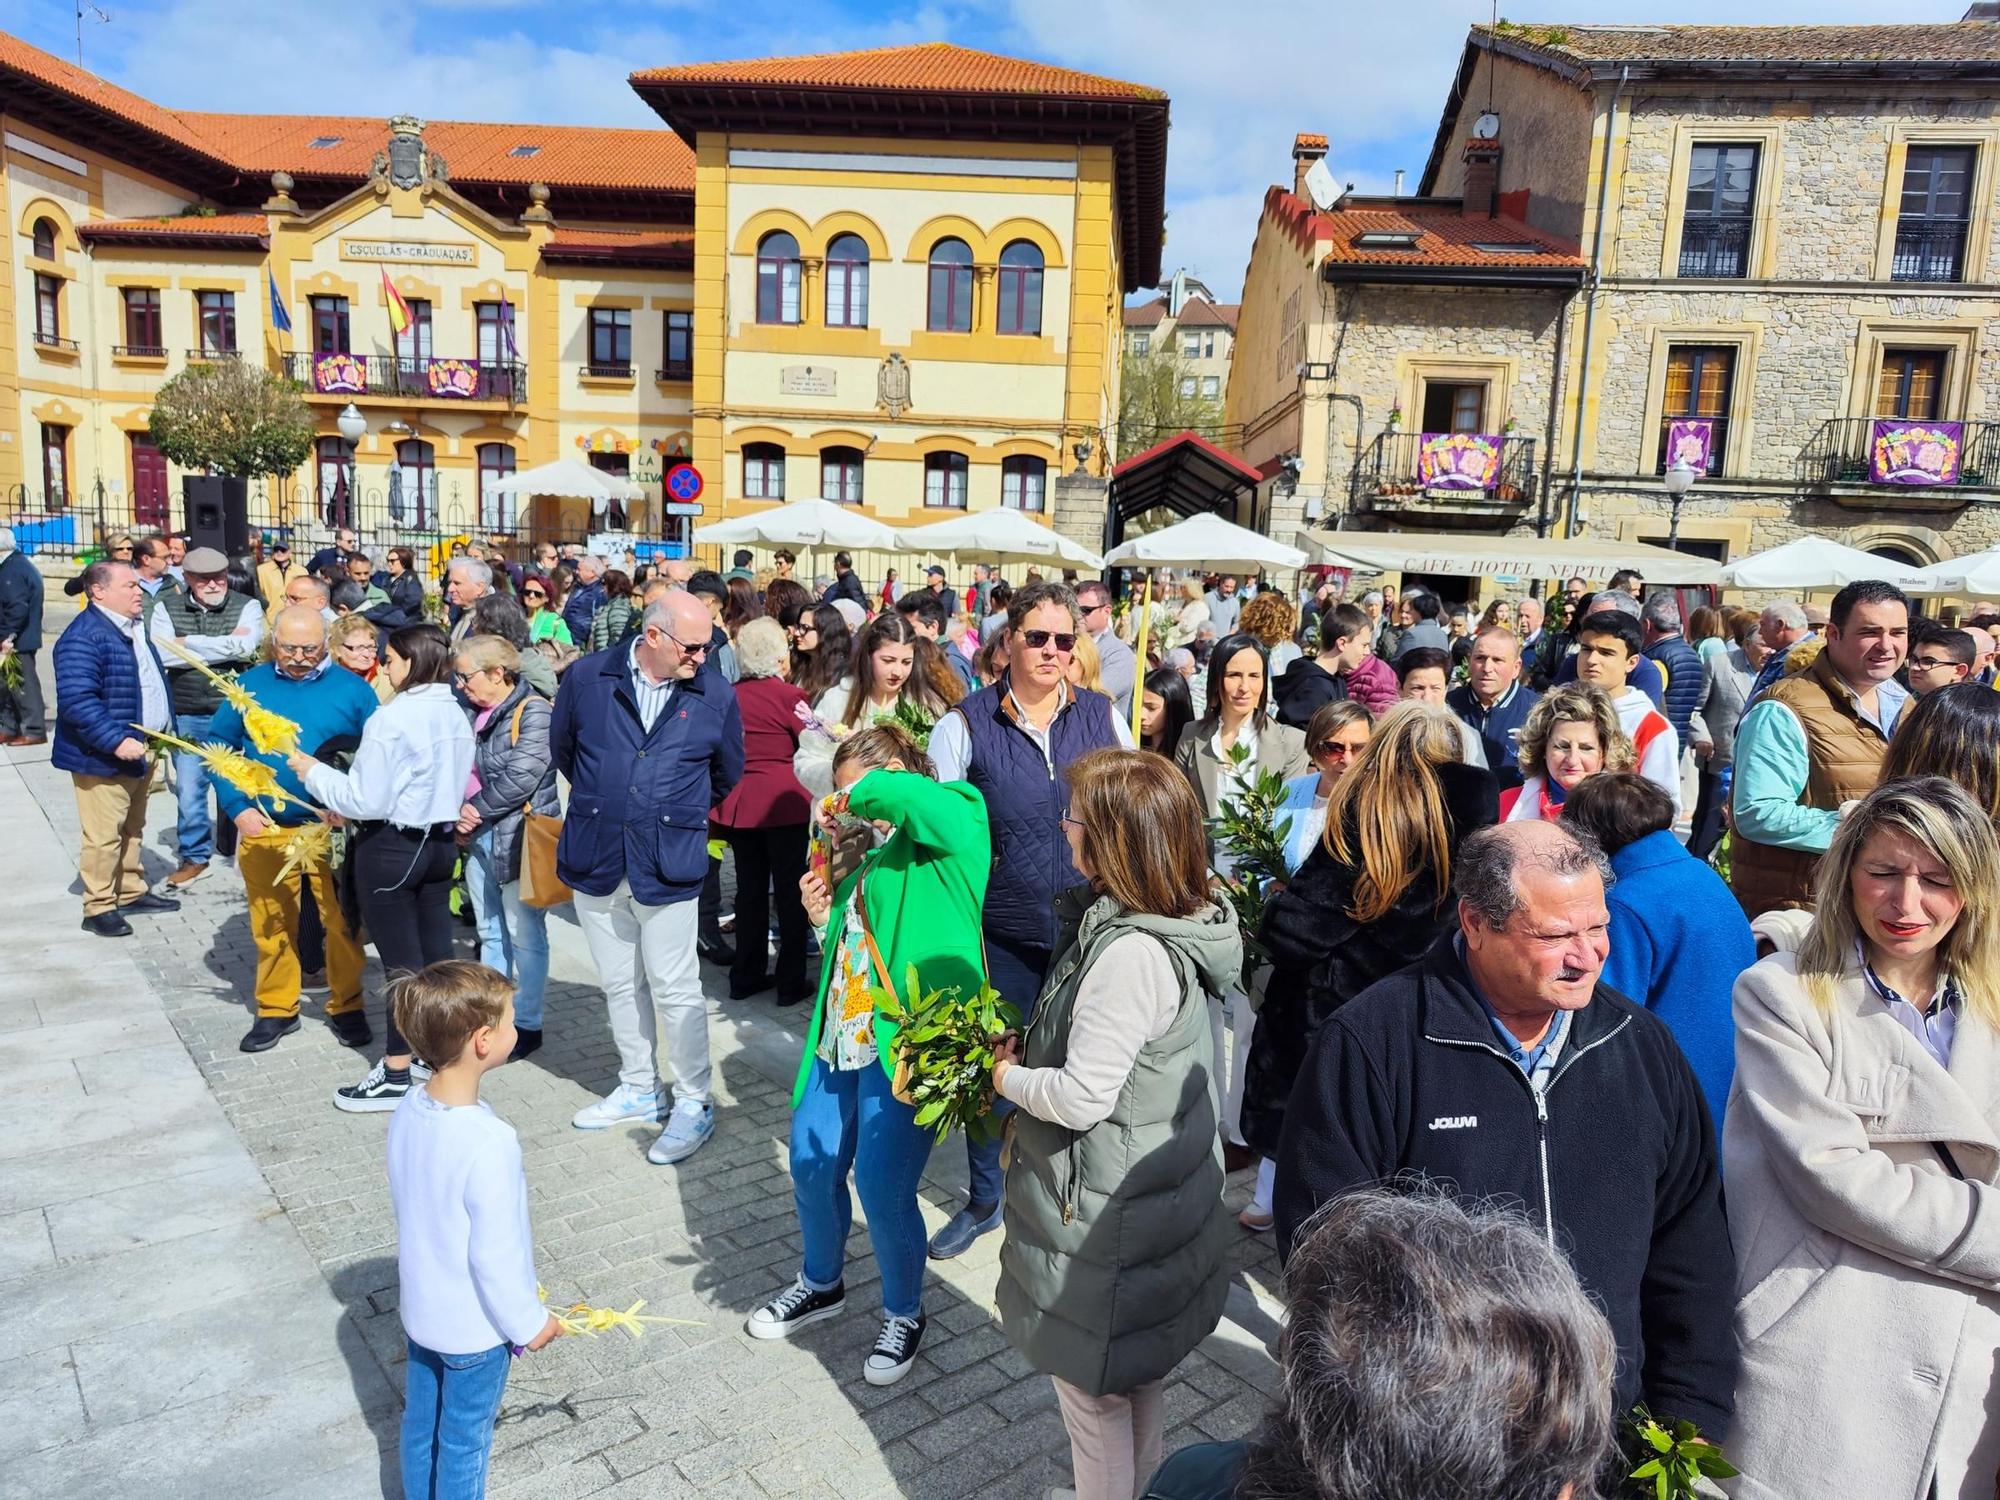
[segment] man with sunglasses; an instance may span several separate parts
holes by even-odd
[[[968,696],[934,726],[928,748],[940,781],[968,780],[985,797],[996,856],[981,915],[990,983],[1030,1020],[1056,943],[1055,896],[1081,883],[1062,826],[1067,800],[1062,771],[1091,750],[1133,746],[1128,726],[1103,693],[1071,687],[1066,675],[1082,626],[1075,593],[1063,583],[1035,583],[1014,593],[1008,612],[1008,667],[996,683]],[[968,1146],[971,1181],[969,1201],[929,1242],[929,1255],[937,1260],[955,1257],[1000,1223],[1002,1178],[999,1141]],[[996,1115],[1012,1107],[1000,1101]]]
[[[1114,626],[1114,614],[1110,587],[1104,580],[1094,579],[1079,584],[1076,592],[1083,630],[1090,635],[1098,651],[1102,686],[1121,718],[1129,723],[1137,673],[1136,660],[1131,646],[1117,636]]]
[[[577,1129],[603,1130],[631,1120],[666,1120],[647,1157],[660,1166],[686,1160],[714,1131],[706,1005],[697,954],[698,898],[707,871],[708,815],[741,777],[744,761],[743,725],[733,690],[719,672],[705,669],[712,628],[706,605],[686,591],[672,590],[648,605],[637,637],[577,660],[561,678],[549,731],[555,767],[572,788],[557,858],[558,874],[575,891],[574,907],[600,977],[620,1062],[618,1087],[572,1119]],[[656,1053],[662,1032],[675,1092],[669,1114]]]

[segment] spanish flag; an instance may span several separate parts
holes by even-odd
[[[413,320],[407,303],[391,282],[385,265],[380,269],[388,312],[393,334],[399,337],[411,326]]]

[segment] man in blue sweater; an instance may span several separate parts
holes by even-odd
[[[297,940],[303,884],[309,884],[323,927],[329,987],[328,1027],[342,1045],[365,1048],[372,1040],[362,1001],[363,951],[343,916],[325,857],[300,859],[291,873],[284,873],[288,843],[302,827],[318,820],[320,814],[281,754],[260,752],[250,740],[237,707],[224,700],[212,718],[210,737],[272,767],[288,800],[254,799],[217,777],[217,803],[239,832],[237,863],[245,885],[250,924],[258,955],[255,989],[258,1017],[239,1045],[244,1052],[262,1052],[299,1027],[301,971]],[[292,605],[279,612],[273,627],[274,661],[244,671],[238,682],[263,708],[300,726],[299,748],[320,758],[357,746],[366,720],[379,704],[371,687],[360,677],[334,665],[327,653],[327,627],[316,608]]]

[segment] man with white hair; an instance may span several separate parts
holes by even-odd
[[[708,817],[743,774],[743,726],[733,690],[719,672],[702,670],[712,641],[709,609],[691,594],[675,589],[647,606],[638,637],[576,661],[562,678],[549,728],[554,765],[572,789],[557,858],[558,874],[575,891],[574,906],[604,990],[620,1066],[618,1087],[572,1119],[578,1129],[602,1130],[631,1120],[660,1120],[666,1105],[657,1054],[661,1031],[674,1087],[674,1106],[647,1157],[657,1165],[673,1164],[692,1156],[714,1131],[706,1008],[697,953],[698,899],[707,870]]]
[[[12,656],[20,663],[19,688],[11,688],[0,678],[0,744],[16,746],[42,745],[46,740],[46,712],[35,660],[41,648],[44,584],[40,573],[18,548],[12,528],[0,527],[0,662]]]
[[[1769,653],[1752,684],[1749,701],[1753,701],[1766,689],[1784,676],[1786,659],[1795,646],[1815,636],[1804,609],[1794,600],[1777,600],[1766,605],[1759,616],[1759,635]]]
[[[573,641],[580,644],[588,641],[592,624],[597,611],[607,601],[603,577],[607,569],[607,560],[601,555],[592,553],[579,558],[575,570],[576,582],[564,604],[562,617]]]
[[[481,598],[491,593],[492,571],[484,562],[467,556],[452,559],[447,566],[445,595],[454,617],[449,641],[455,651],[472,629],[472,606]]]

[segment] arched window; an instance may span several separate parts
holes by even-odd
[[[1044,259],[1039,247],[1028,241],[1014,241],[1004,248],[999,258],[998,281],[998,332],[1002,334],[1039,335],[1041,331],[1042,292]]]
[[[971,249],[960,239],[943,239],[932,248],[928,265],[928,329],[932,331],[969,332],[972,326],[973,260]]]
[[[826,259],[826,325],[840,327],[865,327],[868,323],[869,249],[859,235],[849,233],[837,236],[828,247]]]
[[[1047,465],[1043,459],[1027,456],[1016,456],[1003,459],[1002,466],[1002,498],[1004,507],[1025,511],[1042,512],[1045,508]]]
[[[57,227],[54,221],[47,217],[40,217],[34,223],[32,231],[33,255],[37,258],[50,261],[57,259]]]
[[[783,500],[785,493],[785,450],[776,444],[764,443],[745,444],[742,452],[743,474],[743,495],[750,499]]]
[[[968,503],[969,461],[964,454],[945,452],[929,454],[925,460],[925,507],[965,509]]]
[[[821,498],[838,503],[860,504],[863,498],[864,455],[860,450],[850,447],[828,447],[820,452],[822,477]]]
[[[433,444],[427,441],[413,438],[398,442],[396,449],[396,463],[390,474],[389,507],[392,520],[420,528],[428,525],[437,512],[437,479]]]
[[[514,527],[515,497],[511,495],[492,495],[489,490],[492,485],[516,472],[516,454],[513,446],[505,443],[484,443],[477,446],[477,469],[479,486],[481,527],[487,530],[511,531]]]
[[[316,440],[316,484],[319,513],[326,524],[337,527],[352,525],[355,510],[351,489],[355,451],[354,446],[338,436],[326,436]]]
[[[801,319],[801,269],[799,242],[789,232],[773,231],[759,241],[756,261],[757,321],[764,324],[798,324]]]

